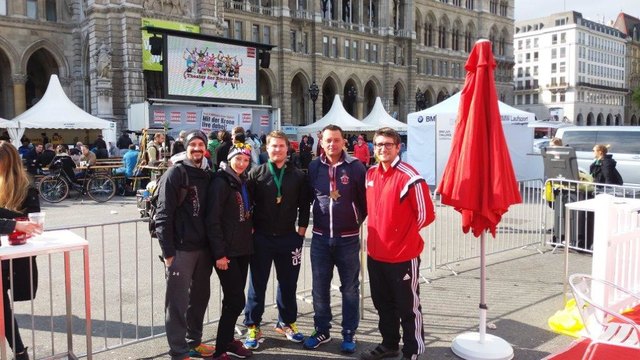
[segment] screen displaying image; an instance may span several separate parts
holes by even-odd
[[[166,35],[165,73],[167,88],[167,97],[180,98],[205,98],[209,100],[228,102],[257,102],[257,64],[258,52],[255,47],[247,47],[185,37]]]

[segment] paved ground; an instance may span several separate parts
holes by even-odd
[[[565,346],[572,340],[568,337],[555,334],[548,330],[547,320],[562,304],[563,255],[544,249],[543,255],[530,247],[489,256],[487,270],[487,286],[488,322],[496,327],[487,332],[502,337],[514,347],[515,359],[540,359]],[[421,274],[430,281],[420,286],[427,344],[425,359],[457,359],[450,349],[451,341],[459,334],[476,329],[478,321],[479,274],[477,259],[454,264],[455,276],[448,270],[440,270]],[[358,351],[353,357],[339,353],[339,337],[314,351],[304,351],[300,345],[287,342],[273,331],[272,327],[277,315],[273,308],[269,308],[265,316],[266,323],[263,327],[267,339],[256,353],[257,359],[304,359],[309,358],[324,359],[355,358],[364,349],[374,346],[380,339],[377,329],[377,315],[371,303],[366,285],[364,312],[358,331]],[[69,200],[57,205],[44,204],[44,209],[47,213],[47,228],[69,225],[93,224],[108,221],[120,221],[137,217],[134,198],[115,198],[106,204],[97,204],[90,200],[83,202]],[[160,338],[97,354],[94,359],[168,359],[166,340]],[[303,333],[308,334],[312,331],[313,308],[308,302],[299,301],[300,316],[298,322]],[[579,254],[570,254],[570,272],[590,272],[592,257]],[[340,312],[339,295],[336,291],[334,299],[334,335],[339,335]],[[214,323],[205,328],[204,336],[207,341],[212,342],[217,328]],[[94,336],[94,350],[101,341]],[[158,315],[161,319],[161,308],[156,304]],[[115,334],[108,337],[119,338],[123,334]],[[218,285],[217,279],[212,281],[213,287]],[[94,318],[100,318],[101,314],[94,314]],[[107,292],[105,302],[110,298]],[[79,337],[76,344],[82,341]]]

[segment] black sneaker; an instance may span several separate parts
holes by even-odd
[[[376,360],[386,358],[395,357],[399,354],[399,350],[390,349],[381,344],[380,343],[377,347],[367,352],[363,352],[360,357],[361,360]]]

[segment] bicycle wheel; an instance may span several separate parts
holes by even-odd
[[[57,176],[48,175],[41,180],[38,188],[41,198],[47,202],[56,203],[61,201],[67,197],[69,191],[69,187],[66,181],[61,178]]]
[[[86,188],[88,195],[94,200],[98,202],[105,202],[109,200],[114,196],[116,191],[116,187],[115,183],[111,177],[107,175],[101,174],[95,174],[89,178]]]

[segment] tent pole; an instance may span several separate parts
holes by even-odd
[[[480,312],[479,337],[479,341],[481,344],[485,342],[486,326],[486,319],[487,307],[485,301],[486,270],[486,250],[485,252],[486,231],[482,231],[480,238],[480,302],[479,306]]]

